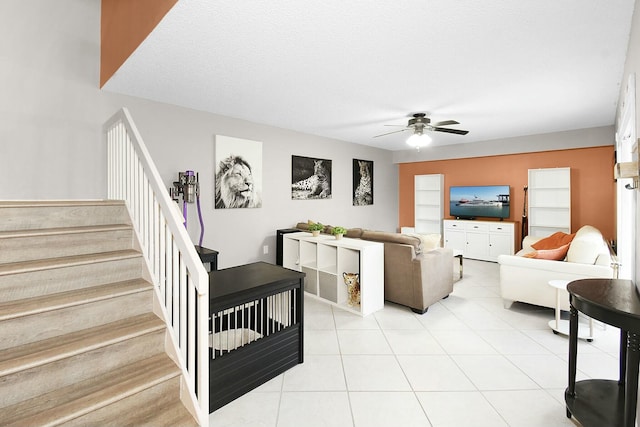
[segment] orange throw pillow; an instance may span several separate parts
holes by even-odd
[[[540,250],[546,250],[559,248],[565,245],[569,245],[575,236],[575,233],[571,234],[567,234],[559,231],[549,236],[538,241],[531,245],[533,249]]]
[[[531,252],[523,255],[523,257],[530,258],[542,259],[551,260],[562,260],[565,258],[569,248],[569,243],[554,249],[542,249]]]

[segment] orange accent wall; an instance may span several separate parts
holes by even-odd
[[[589,224],[599,229],[607,240],[615,239],[615,182],[613,178],[614,146],[597,147],[472,158],[404,163],[399,165],[399,226],[414,226],[414,176],[424,174],[444,174],[445,193],[444,198],[445,218],[450,218],[448,210],[449,202],[449,187],[459,185],[511,185],[511,208],[509,220],[517,222],[516,231],[516,249],[521,241],[520,232],[524,198],[524,188],[528,182],[528,169],[563,167],[571,167],[571,214],[572,232],[576,231],[583,225]]]
[[[100,88],[104,85],[155,27],[172,7],[176,4],[178,0],[101,0],[101,53],[100,76]]]

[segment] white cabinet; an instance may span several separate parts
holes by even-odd
[[[566,233],[571,233],[571,179],[570,168],[561,168],[533,169],[528,170],[528,234],[532,236],[546,236],[558,231],[562,231]]]
[[[515,226],[513,222],[450,220],[444,220],[444,247],[462,251],[465,258],[476,259],[490,261],[497,261],[498,256],[502,254],[514,254],[515,230]]]
[[[415,207],[414,228],[416,233],[425,234],[438,234],[442,235],[442,222],[444,214],[444,201],[443,197],[444,191],[444,175],[440,174],[431,174],[427,175],[417,175],[414,177]]]
[[[384,243],[347,238],[337,239],[333,236],[323,235],[315,237],[306,232],[283,234],[283,266],[290,269],[305,272],[305,291],[310,295],[344,309],[365,316],[384,307]],[[348,305],[349,298],[347,286],[344,282],[343,275],[345,273],[359,273],[360,293],[360,304],[353,306]]]

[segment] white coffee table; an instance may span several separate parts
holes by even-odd
[[[565,320],[560,318],[561,309],[559,308],[561,303],[560,299],[565,293],[560,290],[566,290],[569,280],[550,280],[548,285],[556,289],[556,296],[555,319],[548,322],[549,326],[555,334],[569,335],[569,320]],[[592,342],[594,338],[593,319],[589,318],[589,326],[579,324],[578,331],[578,338],[585,339],[589,342]]]

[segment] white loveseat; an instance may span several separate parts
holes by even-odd
[[[523,241],[523,249],[515,255],[499,255],[498,260],[500,268],[500,286],[505,308],[509,308],[514,301],[518,301],[551,308],[556,308],[556,289],[548,285],[549,280],[557,279],[570,281],[585,278],[611,278],[617,276],[617,263],[615,255],[611,254],[609,247],[599,230],[591,226],[585,225],[578,230],[570,244],[565,260],[560,261],[522,257],[525,253],[534,251],[531,245],[542,238],[527,236]],[[560,296],[560,310],[569,311],[569,301],[568,294],[565,290],[566,296]]]

